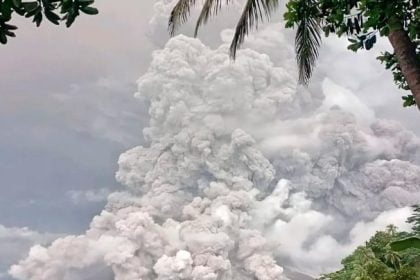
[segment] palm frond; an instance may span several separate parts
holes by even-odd
[[[176,30],[179,26],[187,21],[190,14],[191,8],[196,5],[196,0],[179,0],[172,10],[170,15],[168,27],[170,35],[172,36],[174,35]]]
[[[222,5],[223,0],[205,0],[204,4],[197,21],[194,34],[195,38],[198,34],[198,31],[201,26],[201,25],[206,24],[209,18],[213,15],[217,15],[217,13],[221,11]],[[231,0],[225,0],[226,5],[228,5]]]
[[[247,0],[243,11],[236,27],[235,33],[230,47],[230,55],[232,59],[236,59],[236,51],[244,41],[245,38],[248,34],[251,28],[258,28],[258,23],[264,19],[264,17],[268,19],[270,18],[271,14],[278,6],[278,0]]]
[[[319,55],[319,48],[321,44],[321,28],[319,22],[316,18],[310,17],[303,17],[298,24],[295,40],[296,57],[299,71],[299,83],[307,85],[310,79],[318,57]]]

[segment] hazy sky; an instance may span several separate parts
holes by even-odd
[[[92,214],[102,207],[103,201],[80,201],[75,204],[73,192],[102,189],[112,189],[117,186],[113,179],[118,154],[139,141],[144,112],[132,95],[135,90],[135,81],[146,68],[150,59],[151,46],[144,36],[152,5],[151,1],[124,1],[125,6],[112,4],[108,1],[100,1],[97,6],[102,12],[97,16],[81,16],[71,29],[44,24],[41,28],[16,20],[20,28],[15,40],[10,40],[7,46],[3,46],[0,53],[3,66],[0,71],[2,101],[0,105],[0,152],[1,156],[0,167],[1,187],[0,206],[0,223],[6,226],[27,226],[35,230],[58,232],[80,231],[85,227]]]
[[[109,0],[101,0],[95,5],[101,10],[98,16],[81,16],[70,29],[45,24],[38,29],[25,19],[12,21],[19,27],[16,38],[0,48],[0,57],[3,66],[0,71],[0,223],[7,228],[18,227],[27,227],[34,231],[56,233],[79,233],[85,229],[93,216],[102,209],[108,192],[119,187],[114,179],[119,153],[141,142],[141,129],[146,120],[144,107],[131,96],[135,90],[135,81],[145,70],[151,58],[151,45],[144,35],[152,11],[153,1],[124,1],[124,6]],[[16,261],[23,248],[31,243],[0,227],[0,278],[12,261]]]
[[[39,28],[27,21],[19,19],[13,21],[19,28],[16,38],[11,39],[6,46],[0,46],[0,57],[3,66],[0,71],[0,226],[0,252],[9,247],[8,252],[28,245],[20,244],[16,232],[8,234],[6,228],[17,228],[28,227],[35,240],[39,240],[34,231],[55,234],[78,233],[85,230],[92,217],[104,207],[106,194],[119,187],[114,178],[119,154],[142,141],[141,129],[147,121],[145,106],[131,96],[135,91],[135,81],[146,70],[151,58],[151,52],[156,47],[147,36],[149,20],[153,13],[153,0],[130,0],[122,1],[100,0],[96,5],[101,13],[96,16],[81,16],[69,30],[63,26],[57,27],[46,23]],[[334,40],[328,43],[322,51],[322,63],[317,73],[326,73],[343,86],[351,89],[376,110],[378,116],[401,120],[405,126],[420,132],[417,127],[419,115],[415,109],[403,109],[400,100],[400,93],[392,83],[391,74],[384,71],[371,53],[365,52],[356,56],[345,49],[346,42]],[[20,253],[10,253],[10,258],[0,253],[0,279],[6,268]],[[204,40],[218,37],[218,32],[204,33]],[[386,42],[381,42],[380,46],[386,46]]]

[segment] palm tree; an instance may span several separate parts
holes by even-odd
[[[394,237],[394,235],[395,237],[398,231],[398,229],[395,225],[391,224],[386,227],[386,232],[390,235]]]
[[[297,17],[290,21],[289,27],[297,25],[295,41],[296,56],[299,70],[299,80],[301,84],[307,85],[319,54],[318,50],[321,44],[321,31],[335,33],[339,36],[346,33],[353,36],[353,46],[348,47],[355,51],[361,48],[370,49],[376,41],[376,33],[387,37],[394,49],[394,54],[390,54],[383,60],[393,72],[395,83],[400,87],[411,91],[412,95],[403,97],[406,101],[403,106],[410,106],[416,104],[420,110],[420,39],[418,31],[419,25],[418,0],[390,1],[386,0],[370,1],[345,0],[341,1],[301,0],[288,0],[297,10]],[[278,8],[279,0],[246,0],[242,13],[236,26],[234,35],[230,48],[230,57],[235,60],[237,50],[243,42],[249,31],[265,19],[269,20],[273,11]],[[178,26],[186,22],[190,14],[192,7],[196,5],[197,0],[179,0],[170,15],[169,24],[169,31],[173,36]],[[197,36],[200,26],[206,23],[211,16],[218,14],[224,5],[230,5],[233,0],[203,0],[204,4],[196,24],[195,36]],[[352,9],[362,7],[364,11],[360,11],[353,20]],[[395,58],[398,63],[391,62]],[[363,28],[364,18],[366,27]],[[343,21],[347,20],[347,24]]]
[[[384,255],[385,261],[386,264],[396,271],[398,271],[401,267],[401,255],[396,252],[389,249],[388,249]]]
[[[321,43],[321,29],[318,20],[313,18],[308,15],[303,14],[297,29],[295,41],[297,59],[299,70],[299,81],[303,84],[307,84],[312,73],[318,54],[318,49]],[[265,19],[269,20],[273,11],[278,8],[279,0],[247,0],[244,6],[242,13],[236,26],[234,36],[230,48],[230,57],[235,60],[237,50],[241,45],[251,29],[258,26],[259,23]],[[171,35],[174,35],[178,26],[186,22],[190,14],[191,9],[198,2],[195,0],[179,0],[173,9],[170,16],[169,23],[169,30]],[[229,5],[233,1],[229,0],[205,0],[196,24],[194,36],[197,36],[200,27],[207,22],[212,15],[217,15],[222,8],[223,4]],[[307,6],[311,5],[312,0],[307,0]]]

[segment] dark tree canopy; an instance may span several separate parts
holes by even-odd
[[[14,15],[20,16],[31,19],[38,27],[45,18],[52,23],[58,25],[63,21],[67,27],[70,27],[78,16],[82,13],[90,15],[98,14],[98,10],[90,5],[94,4],[94,0],[35,0],[31,1],[13,0],[0,0],[0,43],[5,44],[7,43],[9,37],[15,37],[17,26],[10,23]]]

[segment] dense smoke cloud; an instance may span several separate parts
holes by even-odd
[[[12,264],[18,261],[24,257],[30,248],[36,244],[41,244],[46,245],[60,236],[59,234],[44,233],[33,231],[27,228],[7,227],[0,224],[0,279],[10,279],[9,274],[8,276],[7,271]]]
[[[85,235],[61,237],[48,247],[34,246],[27,258],[11,268],[10,273],[17,279],[33,280],[103,279],[129,280],[148,279],[240,280],[253,279],[266,280],[290,279],[283,270],[283,266],[313,275],[332,270],[339,266],[339,260],[376,231],[391,223],[407,230],[404,221],[411,211],[407,207],[420,199],[420,168],[417,164],[420,140],[397,123],[376,119],[372,111],[358,100],[356,96],[327,79],[317,78],[310,90],[297,86],[296,68],[287,33],[282,33],[274,23],[249,39],[248,46],[253,49],[241,49],[235,63],[230,62],[227,43],[213,50],[197,40],[181,35],[170,40],[163,49],[155,52],[149,70],[138,81],[137,97],[149,103],[150,124],[143,132],[147,144],[133,148],[120,156],[116,179],[127,187],[126,191],[111,194],[105,210],[94,218]],[[226,42],[232,31],[223,31],[222,38]],[[286,46],[280,51],[274,50],[280,45]]]

